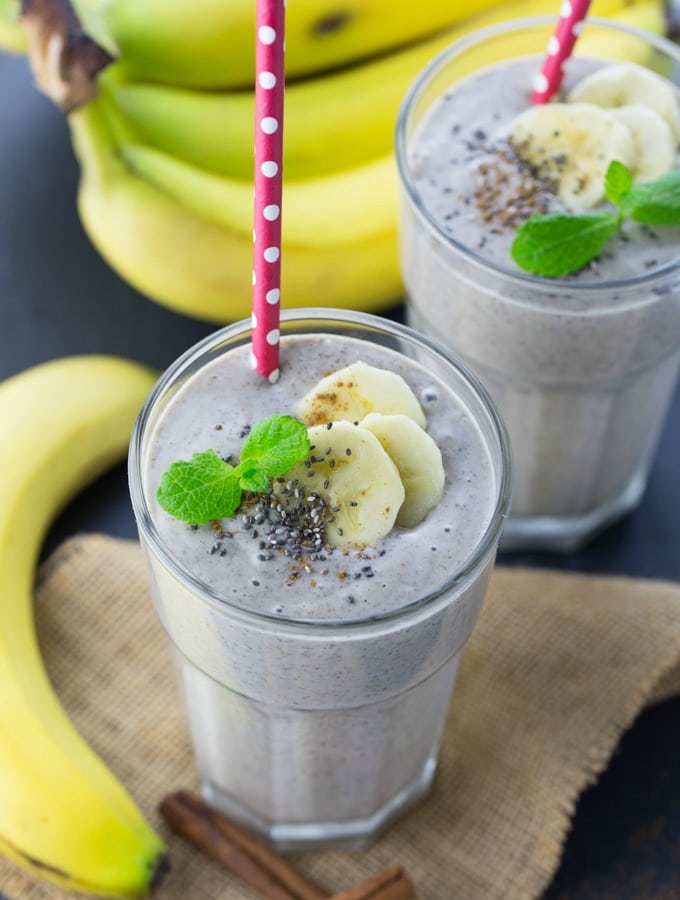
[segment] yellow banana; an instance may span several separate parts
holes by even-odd
[[[395,226],[397,215],[397,177],[394,157],[390,154],[358,167],[336,172],[317,178],[284,183],[282,229],[285,246],[330,247],[370,239],[374,234],[391,232]],[[125,144],[120,147],[120,153],[131,172],[159,188],[194,214],[245,236],[251,236],[253,225],[253,182],[239,181],[208,173],[161,152],[141,145]]]
[[[654,58],[650,58],[650,49],[648,45],[640,42],[638,38],[624,34],[619,34],[614,42],[609,35],[585,33],[577,44],[577,51],[582,54],[631,61],[636,61],[654,68]],[[616,21],[656,35],[666,35],[668,24],[665,2],[658,0],[638,0],[633,3],[623,3],[613,17]]]
[[[248,316],[251,308],[252,230],[245,233],[219,226],[195,214],[148,181],[134,176],[116,151],[109,125],[97,100],[73,112],[69,117],[75,148],[81,164],[79,211],[85,228],[96,247],[118,273],[145,294],[186,315],[221,323]],[[289,306],[319,305],[348,308],[382,310],[399,300],[402,290],[397,258],[396,215],[388,228],[366,237],[322,245],[284,243],[282,249],[282,301]],[[383,195],[359,198],[362,212],[372,202],[396,202]]]
[[[27,42],[26,35],[22,28],[20,23],[18,3],[16,0],[0,0],[0,49],[10,52],[19,53],[25,53],[27,49]]]
[[[397,109],[409,85],[416,75],[451,39],[449,31],[395,53],[327,75],[289,84],[286,93],[284,143],[284,171],[288,179],[306,178],[341,168],[346,168],[390,152]],[[234,177],[253,180],[254,100],[252,91],[216,92],[192,90],[158,84],[131,82],[121,76],[120,64],[116,63],[103,71],[99,78],[99,88],[125,117],[141,141],[202,168]]]
[[[457,60],[456,77],[461,78],[476,71],[485,66],[497,63],[509,58],[536,53],[536,34],[528,32],[524,34],[503,33],[480,48],[472,49]],[[598,14],[613,21],[634,26],[642,30],[661,35],[666,33],[665,0],[616,0],[615,7],[609,6],[609,0],[598,6],[597,0],[589,9],[593,15]],[[614,59],[626,59],[653,66],[654,60],[648,43],[642,42],[637,38],[621,32],[615,36],[609,34],[585,33],[579,37],[574,53]],[[487,15],[477,17],[477,26],[497,24],[493,10]],[[532,3],[538,4],[541,0],[531,0],[521,5],[521,10],[515,5],[515,15],[519,12],[524,16]]]
[[[526,0],[520,11],[515,0],[469,18],[450,29],[389,54],[326,75],[289,84],[286,93],[284,144],[284,170],[287,179],[302,179],[355,165],[391,152],[397,110],[409,86],[421,69],[448,44],[477,28],[506,20],[519,13],[526,15],[552,14],[555,9],[554,0]],[[98,85],[108,101],[122,114],[141,142],[207,170],[237,178],[252,180],[254,103],[252,91],[226,92],[190,90],[167,85],[129,81],[123,76],[120,62],[102,71]],[[624,20],[645,17],[641,24],[658,34],[663,31],[663,10],[660,0],[644,0],[622,5],[622,0],[594,0],[592,13]],[[621,37],[622,53],[627,49]]]
[[[43,535],[51,519],[78,489],[124,456],[135,416],[155,379],[143,366],[115,358],[82,356],[60,359],[28,370],[0,384],[0,415],[4,437],[0,445],[0,620],[0,852],[37,875],[71,889],[110,896],[142,897],[165,867],[165,848],[125,789],[74,728],[52,688],[42,661],[34,629],[31,594],[35,566]]]
[[[137,79],[202,88],[229,88],[246,86],[254,82],[254,48],[255,0],[144,0],[74,0],[74,7],[87,33],[115,56],[119,56],[128,76]],[[432,0],[419,4],[404,0],[342,0],[288,0],[286,17],[286,67],[289,78],[315,73],[360,60],[435,32],[480,10],[497,4],[500,0]]]

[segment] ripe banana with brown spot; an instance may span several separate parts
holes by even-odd
[[[134,419],[156,376],[138,364],[111,357],[86,356],[66,358],[36,366],[0,384],[0,420],[4,426],[0,449],[0,649],[0,852],[37,876],[72,890],[117,897],[142,897],[158,881],[166,866],[165,847],[121,783],[76,731],[52,687],[40,653],[33,620],[32,593],[35,568],[44,533],[55,515],[79,489],[125,456]]]

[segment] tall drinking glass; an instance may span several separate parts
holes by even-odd
[[[192,348],[166,371],[147,400],[134,431],[129,461],[132,502],[147,563],[153,600],[171,643],[187,707],[202,792],[208,800],[282,849],[333,844],[362,845],[395,816],[427,792],[435,770],[438,746],[460,657],[480,610],[510,498],[510,455],[505,431],[483,387],[446,352],[406,327],[373,316],[334,310],[284,311],[281,323],[281,375],[276,385],[267,384],[249,365],[251,322],[230,325]],[[356,359],[402,373],[422,403],[429,431],[441,448],[447,480],[443,498],[419,526],[395,530],[374,547],[311,556],[309,562],[287,559],[277,547],[279,531],[267,526],[270,509],[197,529],[172,520],[156,504],[157,470],[169,459],[186,458],[212,439],[230,447],[249,409],[258,418],[275,410],[282,413],[329,369],[342,367]]]

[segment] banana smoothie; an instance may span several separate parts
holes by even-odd
[[[342,842],[359,844],[426,791],[433,776],[438,744],[462,648],[478,616],[508,500],[508,463],[502,428],[478,387],[454,364],[400,326],[357,314],[306,311],[302,322],[283,314],[280,379],[271,385],[251,368],[247,325],[233,326],[196,350],[188,367],[180,360],[143,416],[149,417],[131,455],[132,494],[149,565],[154,602],[172,641],[186,700],[202,790],[210,800],[283,848]],[[269,417],[292,416],[305,423],[310,446],[303,459],[260,491],[245,491],[233,516],[199,525],[179,521],[160,507],[157,494],[173,464],[207,450],[236,465]]]
[[[446,342],[478,375],[496,401],[510,433],[516,466],[512,508],[503,546],[573,549],[612,519],[633,508],[640,498],[677,376],[680,353],[680,226],[643,224],[627,216],[593,260],[555,279],[525,272],[513,260],[511,249],[520,226],[535,215],[596,213],[615,209],[605,196],[605,176],[612,159],[625,164],[637,184],[652,182],[677,168],[680,119],[677,86],[638,63],[610,61],[587,54],[588,47],[617,49],[615,26],[586,25],[582,38],[583,53],[567,61],[560,96],[541,108],[530,103],[531,84],[540,67],[549,29],[519,22],[454,48],[416,84],[403,109],[397,141],[404,200],[401,233],[401,256],[411,325]],[[661,40],[650,49],[646,36],[627,37],[626,54],[668,70],[665,52],[678,59],[677,49]],[[517,55],[517,44],[527,52],[533,44],[538,56]]]

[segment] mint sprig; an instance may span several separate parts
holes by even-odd
[[[619,226],[618,218],[609,212],[595,214],[573,215],[562,214],[534,216],[521,226],[512,245],[512,256],[516,263],[525,270],[547,277],[559,277],[582,268],[602,251]]]
[[[194,453],[190,461],[174,461],[163,474],[157,493],[157,499],[162,509],[179,520],[196,525],[233,516],[241,504],[243,491],[264,492],[269,489],[270,479],[285,474],[297,463],[307,458],[310,447],[306,424],[289,416],[273,415],[255,424],[243,445],[239,464],[234,466],[220,458],[213,449]]]
[[[539,276],[554,278],[576,272],[598,256],[626,218],[650,225],[680,225],[680,169],[674,169],[652,182],[634,184],[630,170],[620,161],[611,161],[605,176],[605,196],[613,206],[617,207],[617,212],[602,211],[580,214],[543,214],[532,216],[518,230],[511,248],[512,258],[520,268]]]

